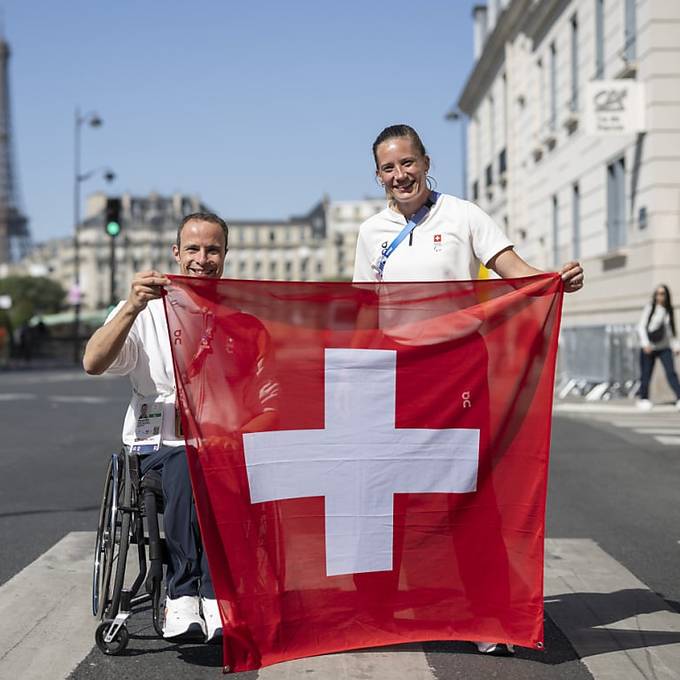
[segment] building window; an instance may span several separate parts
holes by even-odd
[[[493,96],[489,96],[488,103],[489,101],[489,137],[490,143],[489,156],[493,156],[495,151],[495,108]]]
[[[581,248],[580,223],[580,189],[578,183],[574,183],[572,187],[572,257],[577,261],[580,257]]]
[[[553,253],[553,262],[554,266],[558,267],[560,263],[559,234],[559,208],[557,195],[553,195],[552,200],[552,211]]]
[[[539,93],[540,132],[543,132],[543,127],[545,123],[546,119],[545,85],[543,63],[542,59],[538,59],[536,63],[536,70],[538,83]]]
[[[270,261],[270,274],[271,278],[276,278],[277,272],[277,263],[276,261],[272,261],[271,263]]]
[[[635,62],[636,58],[636,0],[625,0],[625,15],[624,54],[624,58],[627,63]]]
[[[237,230],[238,238],[238,242],[240,243],[244,243],[245,239],[245,232],[243,228],[241,228]]]
[[[595,79],[601,79],[604,77],[604,0],[595,0]]]
[[[276,240],[276,234],[275,230],[270,230],[269,235],[269,239],[270,243],[274,243]]]
[[[490,164],[486,167],[485,176],[485,185],[487,189],[492,186],[493,182],[493,166],[494,165]]]
[[[549,124],[549,128],[551,131],[555,131],[557,123],[557,49],[554,41],[550,46],[550,103]]]
[[[499,162],[499,176],[503,176],[507,170],[507,155],[506,148],[504,148],[500,151],[498,160]]]
[[[625,213],[626,206],[625,185],[625,159],[622,157],[607,166],[607,235],[608,247],[609,251],[616,250],[627,243],[627,233]]]
[[[578,110],[578,89],[579,85],[578,72],[578,21],[576,13],[571,20],[571,84],[570,109],[573,113]]]
[[[508,118],[508,96],[507,77],[505,72],[502,77],[502,113],[503,117],[502,126],[503,135],[502,142],[504,148],[507,144]]]
[[[472,123],[471,127],[474,138],[474,170],[469,173],[473,176],[481,176],[482,161],[481,160],[481,126],[478,117],[472,117]]]
[[[473,201],[477,201],[479,197],[479,181],[475,180],[472,185],[472,199]]]

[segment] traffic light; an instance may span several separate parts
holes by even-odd
[[[120,216],[121,210],[121,198],[107,198],[104,223],[106,232],[109,236],[114,237],[118,236],[121,230],[121,220]]]

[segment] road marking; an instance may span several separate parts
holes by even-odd
[[[676,436],[655,436],[655,440],[664,445],[671,446],[680,446],[680,437]]]
[[[545,611],[568,639],[595,680],[680,680],[680,614],[671,610],[665,601],[589,539],[547,539],[545,565]],[[90,579],[94,532],[75,532],[68,535],[0,588],[0,677],[4,679],[45,680],[47,669],[50,680],[64,680],[92,649],[95,620],[90,613]],[[414,644],[390,648],[336,654],[287,662],[258,670],[260,680],[331,677],[346,680],[362,677],[379,677],[383,680],[434,680],[435,676],[420,645]]]
[[[97,396],[85,395],[53,395],[48,397],[49,401],[60,403],[75,403],[98,404],[116,402],[120,402],[121,399]]]
[[[677,408],[672,404],[655,405],[652,411],[643,411],[633,404],[628,405],[626,404],[595,403],[591,402],[585,403],[577,402],[579,403],[558,403],[554,405],[553,409],[556,413],[613,414],[624,415],[633,414],[644,416],[663,414],[678,414]]]
[[[94,540],[94,532],[73,532],[66,536],[48,551],[0,587],[0,665],[2,678],[20,678],[24,680],[59,680],[67,677],[76,666],[93,648],[95,621],[91,614],[91,574]]]
[[[662,420],[655,419],[653,420],[646,419],[636,420],[631,419],[629,420],[610,420],[606,421],[602,420],[601,422],[608,422],[615,427],[627,429],[638,427],[677,427],[677,424],[667,418]]]
[[[35,399],[37,395],[26,393],[0,393],[0,401],[13,401],[22,400]]]
[[[589,539],[547,539],[546,544],[545,569],[546,612],[567,637],[582,661],[596,680],[661,680],[680,679],[680,614],[672,610],[663,599],[650,590],[629,571]]]
[[[680,435],[680,428],[654,427],[650,428],[640,428],[633,430],[637,433],[646,434],[655,434],[676,435]]]
[[[355,653],[349,652],[294,660],[259,669],[257,673],[258,680],[293,680],[297,679],[324,680],[331,678],[339,680],[355,680],[359,678],[379,678],[383,680],[435,680],[436,677],[430,666],[420,644],[408,644]]]
[[[13,373],[6,373],[2,376],[4,385],[15,384],[24,385],[79,381],[83,380],[88,381],[92,381],[106,379],[120,379],[120,376],[110,374],[106,373],[99,376],[93,376],[89,375],[82,370],[75,369],[72,371],[65,371],[52,373],[48,373],[41,371],[36,371]]]

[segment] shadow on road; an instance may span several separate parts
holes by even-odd
[[[646,589],[625,589],[610,593],[567,593],[545,599],[545,613],[563,630],[567,633],[571,642],[581,658],[618,651],[680,643],[680,631],[650,629],[652,622],[647,620],[649,615],[661,612],[672,612],[671,616],[677,616],[677,602],[665,602],[658,594]],[[553,663],[546,657],[545,662]]]

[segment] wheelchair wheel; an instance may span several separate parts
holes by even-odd
[[[102,500],[101,504],[96,538],[93,569],[92,608],[93,615],[101,618],[108,599],[113,550],[112,519],[117,513],[116,503],[118,480],[118,461],[117,456],[113,455],[109,463],[105,480]]]
[[[92,605],[93,615],[100,618],[116,616],[120,605],[120,599],[123,587],[127,554],[130,539],[131,517],[131,485],[124,455],[113,455],[108,467],[104,488],[96,539],[93,572],[93,590]]]
[[[99,624],[95,633],[95,640],[98,648],[106,655],[116,655],[120,653],[127,647],[129,640],[129,633],[127,629],[124,625],[119,628],[114,638],[109,642],[105,641],[106,632],[114,621],[110,619],[106,619]]]

